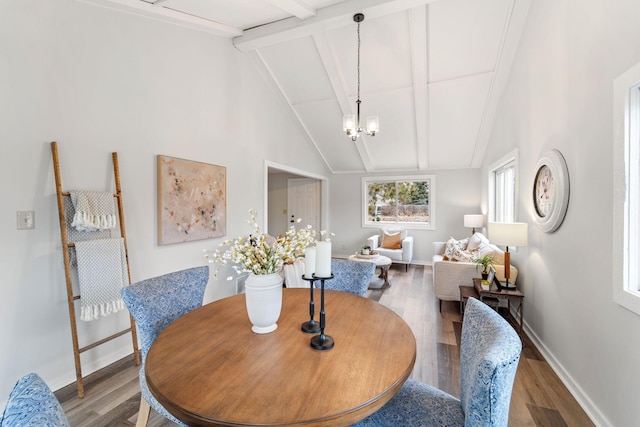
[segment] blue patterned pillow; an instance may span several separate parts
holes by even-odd
[[[69,427],[68,421],[60,404],[46,383],[36,373],[30,373],[21,378],[17,383],[9,396],[8,402],[1,420],[0,421],[0,427]]]

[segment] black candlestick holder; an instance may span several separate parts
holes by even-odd
[[[331,336],[325,335],[324,331],[326,322],[325,316],[324,301],[324,284],[325,280],[330,280],[334,278],[334,276],[332,273],[330,277],[317,277],[313,273],[313,278],[321,281],[321,298],[320,321],[320,334],[312,337],[310,344],[312,348],[319,350],[328,350],[334,347],[334,341]],[[313,287],[314,283],[312,281],[311,286]]]
[[[301,329],[306,333],[316,333],[321,331],[319,322],[314,320],[314,287],[315,277],[308,278],[303,275],[302,280],[309,281],[310,289],[310,301],[309,306],[310,320],[302,324]]]

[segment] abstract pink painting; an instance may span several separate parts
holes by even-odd
[[[163,245],[218,237],[226,235],[226,167],[171,157],[158,154],[157,159],[158,185],[158,244]]]

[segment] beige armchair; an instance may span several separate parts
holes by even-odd
[[[408,270],[408,266],[411,262],[413,257],[413,237],[408,235],[407,230],[392,230],[382,230],[377,234],[371,236],[367,239],[367,243],[370,247],[372,251],[378,252],[378,254],[390,258],[393,263],[405,264],[405,270]]]

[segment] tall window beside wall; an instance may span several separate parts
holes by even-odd
[[[489,169],[489,219],[493,222],[515,222],[516,215],[517,165],[518,151],[515,150],[493,164]]]
[[[640,315],[640,239],[640,190],[640,64],[637,64],[614,81],[614,162],[613,166],[614,182],[613,194],[614,200],[613,242],[614,246],[613,267],[613,298],[615,302]]]
[[[406,228],[435,229],[435,211],[434,207],[435,191],[435,178],[432,174],[424,176],[398,177],[370,177],[362,179],[363,197],[363,226],[374,226],[378,227],[391,224]]]

